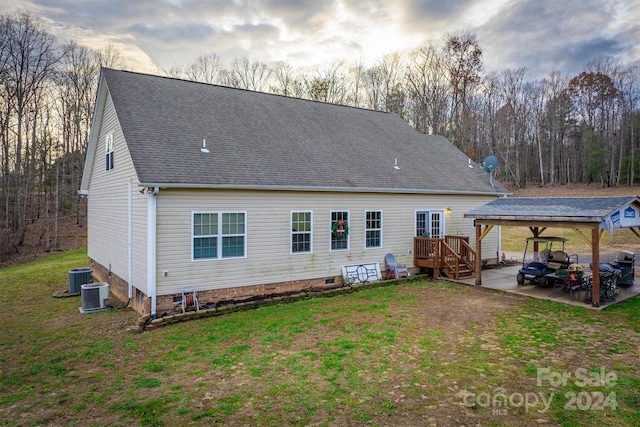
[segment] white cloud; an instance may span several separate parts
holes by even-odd
[[[47,22],[53,32],[60,40],[72,40],[98,49],[110,43],[119,49],[130,68],[148,72],[178,64],[188,64],[199,56],[215,53],[226,63],[244,56],[267,63],[285,61],[294,66],[326,65],[336,60],[372,62],[393,51],[405,52],[428,42],[441,40],[447,33],[468,30],[477,34],[487,69],[529,67],[533,76],[540,77],[555,69],[570,72],[578,71],[591,59],[608,55],[630,63],[640,64],[640,29],[637,18],[640,14],[638,0],[448,0],[336,0],[332,1],[304,0],[137,0],[0,0],[3,12],[14,13],[27,10]]]

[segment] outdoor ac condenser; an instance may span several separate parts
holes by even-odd
[[[104,309],[106,308],[105,302],[109,297],[109,283],[98,282],[81,285],[81,292],[82,306],[80,310],[82,312]]]

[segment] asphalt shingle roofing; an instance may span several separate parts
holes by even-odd
[[[545,221],[556,222],[601,222],[605,217],[630,203],[640,204],[637,196],[622,196],[620,197],[596,197],[530,198],[500,198],[465,213],[465,217],[472,217],[477,219],[492,220]]]
[[[420,134],[397,115],[371,110],[343,106],[213,85],[103,68],[103,82],[107,87],[141,184],[150,186],[255,188],[326,189],[349,191],[377,191],[502,194],[508,191],[494,180],[495,188],[491,186],[489,176],[480,166],[468,167],[468,158],[443,137]],[[200,152],[205,138],[209,154]],[[397,159],[399,170],[393,167]]]

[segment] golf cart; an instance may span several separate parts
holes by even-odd
[[[558,237],[532,237],[526,239],[526,243],[523,258],[523,264],[517,275],[517,281],[518,285],[523,285],[527,279],[533,284],[537,284],[542,287],[552,286],[552,281],[548,281],[546,275],[553,273],[559,269],[567,268],[570,264],[578,262],[577,255],[573,255],[569,256],[565,251],[565,246],[566,238]]]

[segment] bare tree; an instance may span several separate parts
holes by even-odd
[[[186,79],[186,66],[181,64],[176,64],[166,69],[162,69],[162,73],[167,76],[170,77],[178,79]]]
[[[639,120],[638,108],[640,104],[640,91],[637,86],[638,78],[638,66],[632,66],[623,70],[620,74],[618,86],[620,88],[620,92],[622,107],[622,113],[619,136],[623,139],[623,147],[628,148],[629,155],[623,157],[621,149],[621,162],[620,166],[621,174],[625,176],[627,185],[633,185],[638,168],[640,162],[636,158],[638,150]]]
[[[444,135],[446,131],[448,110],[450,95],[449,87],[446,75],[445,65],[437,47],[432,44],[413,50],[409,55],[405,78],[411,106],[410,120],[421,133],[434,133]]]
[[[119,50],[110,43],[103,48],[95,52],[100,67],[108,68],[112,68],[116,69],[123,68],[123,62]]]
[[[610,76],[599,71],[597,72],[583,72],[571,79],[568,92],[574,104],[574,110],[576,114],[576,120],[581,123],[581,136],[585,148],[586,176],[582,177],[590,181],[598,179],[604,185],[611,185],[613,171],[608,165],[611,158],[606,143],[610,128],[610,121],[613,105],[618,96],[618,92]]]
[[[282,63],[276,67],[273,73],[274,83],[270,86],[270,91],[277,94],[294,97],[303,98],[306,96],[306,91],[304,79],[292,66],[286,63]]]
[[[383,110],[383,101],[384,97],[383,92],[383,71],[378,67],[374,67],[367,69],[364,73],[364,77],[363,81],[366,99],[366,107],[377,110]]]
[[[220,82],[220,75],[221,69],[220,58],[214,53],[208,55],[199,57],[189,66],[185,69],[185,77],[190,80],[202,82],[204,83],[215,84]]]
[[[45,30],[43,24],[27,12],[16,17],[6,16],[1,17],[3,32],[3,57],[0,63],[5,64],[3,74],[2,97],[8,104],[7,134],[5,152],[10,153],[13,161],[3,173],[5,177],[5,227],[20,231],[17,245],[21,247],[26,236],[26,208],[29,204],[29,199],[33,173],[31,169],[36,162],[33,147],[28,144],[29,137],[34,144],[33,135],[28,132],[30,126],[34,129],[39,116],[37,110],[43,104],[40,98],[44,95],[45,86],[61,56],[55,43],[54,37]],[[15,123],[15,131],[11,129]]]
[[[349,77],[348,73],[345,69],[344,63],[340,61],[336,61],[325,67],[316,67],[312,72],[307,82],[308,97],[313,100],[338,104],[345,104],[348,98],[349,90]]]
[[[463,127],[464,120],[463,115],[469,115],[469,109],[468,100],[472,92],[481,81],[481,75],[483,70],[482,51],[475,35],[464,31],[456,33],[448,34],[445,39],[444,50],[450,83],[452,90],[452,103],[449,128],[453,130],[448,135],[454,143],[467,153],[469,149],[469,143],[468,130]]]
[[[398,51],[384,56],[372,67],[364,73],[365,92],[368,100],[368,106],[371,108],[395,113],[404,118],[406,109],[404,86],[404,67]]]
[[[52,170],[49,177],[50,186],[54,187],[55,203],[54,230],[53,234],[54,245],[57,245],[57,234],[58,214],[66,208],[71,212],[75,211],[77,224],[80,224],[82,200],[77,193],[81,179],[85,153],[87,149],[95,97],[100,73],[101,61],[107,61],[111,66],[118,53],[112,49],[106,53],[95,51],[71,42],[65,46],[65,54],[53,77],[56,93],[55,98],[60,130],[59,147],[56,147],[57,157],[49,160]],[[55,181],[51,175],[55,172]]]
[[[536,110],[539,144],[539,157],[541,173],[540,182],[545,184],[545,176],[543,172],[543,161],[548,165],[548,182],[554,186],[559,181],[565,183],[572,181],[571,170],[577,168],[575,159],[569,159],[569,155],[566,149],[566,143],[569,137],[570,125],[571,102],[567,95],[568,81],[567,77],[558,71],[553,71],[540,82],[541,93],[540,102]],[[548,149],[548,158],[543,160],[543,153],[544,149]]]
[[[250,90],[261,91],[268,87],[269,80],[271,73],[271,69],[265,64],[261,62],[251,62],[247,57],[241,58],[243,59],[233,61],[232,66],[230,79],[227,83],[232,83],[231,86],[237,87]]]
[[[357,107],[361,107],[361,95],[363,76],[365,71],[365,67],[363,62],[360,60],[355,62],[354,66],[350,68],[351,93],[350,98],[350,105]]]

